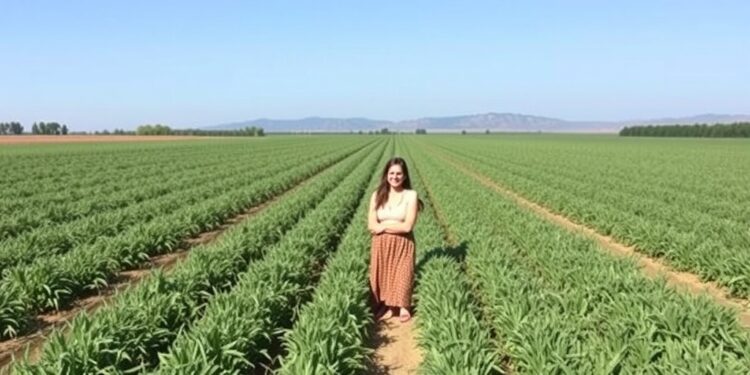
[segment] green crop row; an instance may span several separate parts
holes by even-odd
[[[332,155],[305,163],[278,174],[271,179],[261,180],[243,189],[226,193],[155,219],[146,224],[134,226],[123,234],[109,240],[78,248],[59,257],[39,259],[30,265],[14,268],[0,284],[0,327],[4,336],[12,336],[28,327],[34,315],[45,310],[61,308],[80,295],[105,285],[122,269],[144,260],[149,256],[173,250],[184,239],[208,229],[218,226],[227,218],[288,189],[326,167],[335,163],[350,154],[350,149]]]
[[[293,328],[285,334],[284,345],[287,352],[277,373],[288,374],[353,374],[366,372],[370,354],[368,333],[372,328],[372,313],[369,307],[368,266],[369,235],[366,230],[365,221],[369,200],[365,199],[354,216],[362,219],[349,228],[339,249],[328,264],[311,302],[303,306]],[[420,370],[425,373],[492,373],[497,371],[496,365],[499,361],[486,332],[475,317],[476,307],[469,297],[469,286],[459,264],[453,259],[451,250],[442,243],[443,234],[434,218],[431,207],[427,203],[415,227],[418,256],[418,284],[415,294],[418,314],[416,318],[420,331],[420,343],[426,356]],[[417,190],[423,191],[414,169],[412,163],[412,183]],[[399,144],[395,151],[402,153],[407,151]],[[370,186],[378,183],[379,170]],[[422,199],[426,201],[426,195],[422,194]]]
[[[331,252],[335,250],[343,232],[350,223],[357,204],[361,201],[366,187],[382,154],[380,150],[371,154],[348,179],[341,182],[314,211],[309,214],[277,244],[269,250],[265,257],[251,266],[240,278],[238,285],[228,292],[217,296],[209,303],[202,319],[191,327],[190,331],[178,337],[168,353],[160,357],[161,364],[159,371],[166,374],[183,373],[223,374],[230,373],[243,373],[273,364],[281,353],[275,353],[283,329],[292,325],[299,305],[309,299],[321,265]]]
[[[373,147],[368,147],[336,166],[324,172],[309,183],[303,186],[293,195],[272,205],[251,219],[231,228],[216,243],[194,247],[185,261],[179,264],[168,274],[157,272],[142,283],[118,295],[111,304],[92,315],[82,314],[73,321],[69,332],[57,331],[45,346],[42,359],[35,365],[22,364],[16,367],[16,373],[42,374],[47,373],[80,373],[113,372],[150,368],[158,364],[158,353],[167,350],[179,333],[202,314],[205,306],[215,293],[225,291],[237,283],[240,274],[246,271],[249,265],[260,258],[302,218],[307,214],[347,175],[360,164],[366,153],[371,151]]]
[[[669,158],[647,159],[653,149],[637,148],[644,156],[632,155],[634,151],[617,147],[605,157],[585,159],[580,154],[594,153],[584,146],[580,152],[563,155],[559,152],[538,150],[540,154],[513,154],[505,149],[469,142],[441,145],[457,160],[531,199],[631,246],[646,254],[667,259],[674,268],[694,273],[706,280],[715,281],[727,288],[732,295],[743,297],[750,295],[750,253],[744,250],[750,248],[750,232],[746,229],[750,222],[750,207],[747,203],[749,178],[735,170],[725,168],[722,159],[750,159],[746,150],[727,146],[723,149],[701,149],[700,159],[685,159],[695,151],[680,149]],[[629,156],[627,165],[619,160],[621,156]],[[696,147],[706,147],[699,141],[694,141]],[[538,146],[527,144],[532,150]],[[639,165],[635,171],[631,165]]]
[[[415,146],[415,155],[420,162],[420,169],[446,217],[451,230],[471,245],[466,258],[467,272],[483,306],[483,313],[492,323],[503,353],[508,355],[513,373],[748,373],[750,369],[750,337],[738,327],[733,312],[716,305],[706,297],[696,297],[675,292],[662,281],[652,281],[643,276],[633,261],[611,257],[590,240],[570,233],[518,207],[511,201],[491,191],[452,167],[440,163],[421,146]]]
[[[19,197],[29,197],[42,192],[54,192],[54,184],[59,183],[78,189],[119,178],[123,173],[127,174],[142,169],[160,168],[167,173],[171,171],[170,166],[190,165],[205,160],[212,160],[220,164],[247,157],[253,154],[264,154],[274,150],[298,147],[304,145],[328,147],[336,142],[329,138],[299,139],[276,137],[260,141],[252,140],[207,139],[198,141],[173,142],[119,143],[83,144],[54,144],[26,145],[19,147],[3,147],[0,151],[0,163],[5,166],[0,179],[0,187],[6,187],[36,183],[40,184],[37,190],[17,192]],[[358,143],[351,138],[342,141],[346,143]],[[179,161],[189,161],[184,165]]]
[[[177,160],[174,164],[183,163],[190,167],[176,165],[167,170],[164,166],[153,166],[150,173],[148,167],[132,170],[121,170],[120,175],[107,177],[79,188],[72,187],[60,182],[49,183],[59,194],[36,194],[26,199],[11,197],[7,199],[11,202],[4,206],[4,214],[0,220],[0,239],[4,242],[19,235],[36,236],[35,232],[39,230],[56,230],[57,225],[83,219],[87,220],[94,216],[135,205],[169,193],[175,194],[182,190],[211,181],[216,181],[234,175],[238,168],[249,170],[261,168],[275,157],[283,161],[299,153],[298,148],[254,155],[252,158],[239,157],[232,161],[206,163],[200,159]],[[310,150],[310,159],[315,158],[332,149]],[[15,189],[25,189],[21,185]]]
[[[27,186],[20,183],[15,184],[12,191],[0,200],[0,237],[3,241],[42,226],[49,226],[82,218],[105,211],[124,207],[137,203],[161,194],[200,183],[200,181],[179,181],[187,179],[208,179],[217,174],[217,180],[224,173],[240,168],[249,169],[262,167],[267,160],[283,160],[300,152],[298,146],[279,149],[254,149],[251,153],[235,155],[233,159],[227,160],[226,150],[200,148],[205,151],[194,155],[170,155],[176,160],[166,163],[154,163],[158,160],[140,159],[141,165],[136,167],[117,165],[110,165],[106,173],[98,174],[88,171],[72,184],[57,176],[49,182],[37,181],[29,181]],[[309,148],[311,159],[333,150],[335,146]],[[20,197],[16,194],[23,191],[34,192],[30,197]],[[35,168],[50,168],[44,164]],[[43,193],[48,188],[51,192]]]
[[[144,186],[143,190],[152,198],[119,210],[107,211],[62,224],[43,227],[29,232],[0,244],[0,275],[5,269],[22,264],[27,264],[38,258],[44,258],[66,253],[73,248],[85,246],[95,241],[104,242],[136,225],[147,225],[150,220],[229,192],[246,189],[261,180],[271,178],[276,174],[300,164],[298,159],[288,157],[277,163],[269,163],[275,155],[270,154],[266,158],[258,158],[259,162],[246,165],[240,173],[230,166],[219,169],[220,173],[209,173],[205,176],[195,175],[175,176],[169,184]],[[309,155],[310,160],[316,160],[325,155]]]
[[[284,333],[283,346],[287,352],[281,360],[278,374],[344,374],[363,373],[366,368],[365,360],[370,352],[368,348],[367,333],[372,324],[372,313],[368,303],[369,294],[368,279],[368,255],[370,236],[366,228],[366,220],[370,194],[365,194],[354,214],[353,222],[346,231],[337,250],[327,264],[311,301],[302,307],[293,327]],[[373,191],[380,178],[380,168],[392,154],[392,150],[388,150],[374,167],[368,191]]]
[[[738,207],[744,207],[745,216],[731,219],[717,217],[705,212],[702,206],[690,206],[675,202],[667,203],[649,197],[641,191],[631,191],[632,187],[600,186],[587,178],[564,178],[556,171],[543,172],[536,168],[527,168],[526,177],[521,178],[505,173],[503,167],[489,156],[468,155],[463,150],[459,158],[469,165],[501,183],[506,184],[535,200],[619,240],[649,255],[666,258],[673,267],[695,273],[704,279],[717,282],[727,288],[731,294],[744,297],[750,295],[750,253],[744,250],[750,248],[750,234],[747,230],[750,207],[740,202],[731,202]],[[702,180],[694,180],[692,184],[702,184]],[[664,195],[674,198],[678,193]]]
[[[423,352],[420,374],[496,374],[501,372],[501,359],[495,346],[490,337],[490,330],[481,324],[478,317],[480,310],[473,298],[470,284],[461,263],[467,252],[471,250],[471,242],[450,243],[443,239],[449,236],[440,226],[433,206],[431,192],[426,186],[421,174],[420,165],[409,153],[413,185],[420,193],[425,203],[423,211],[420,215],[420,226],[414,231],[419,249],[415,298],[417,309],[416,319],[420,346]]]

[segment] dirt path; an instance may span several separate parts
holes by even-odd
[[[23,336],[0,342],[0,374],[4,373],[4,368],[12,363],[14,357],[21,358],[28,347],[29,357],[32,361],[39,359],[46,338],[55,329],[74,319],[81,311],[92,312],[109,302],[115,297],[117,292],[121,291],[128,287],[136,285],[156,270],[169,271],[189,254],[189,250],[195,246],[209,244],[216,241],[230,228],[256,215],[274,203],[293,194],[302,187],[329,168],[329,166],[290,189],[265,202],[250,208],[243,212],[228,219],[214,230],[201,233],[183,241],[181,248],[170,253],[154,256],[140,269],[122,271],[116,276],[115,281],[106,288],[99,291],[97,295],[90,296],[77,301],[70,307],[60,311],[48,313],[37,316],[33,331]]]
[[[370,370],[370,374],[392,374],[397,375],[416,374],[419,366],[422,361],[422,355],[417,343],[415,332],[415,321],[419,317],[415,315],[408,323],[401,323],[397,316],[385,321],[378,322],[372,344],[375,349],[373,360],[375,362]]]
[[[660,259],[653,258],[637,251],[634,247],[625,245],[608,236],[603,235],[588,227],[574,222],[565,216],[555,213],[549,209],[531,201],[474,170],[468,166],[457,161],[444,154],[434,154],[460,171],[472,177],[484,185],[512,199],[521,206],[527,208],[552,222],[573,232],[581,233],[597,242],[604,249],[618,256],[629,257],[635,260],[646,276],[653,278],[664,278],[669,286],[679,290],[695,294],[705,294],[712,298],[716,303],[736,310],[738,322],[742,327],[750,329],[750,301],[742,299],[731,297],[727,291],[716,283],[702,281],[697,275],[687,272],[676,271]]]

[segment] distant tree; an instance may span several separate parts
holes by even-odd
[[[61,133],[61,126],[58,122],[47,123],[48,132],[49,134],[54,135],[60,135]]]
[[[61,128],[61,131],[62,135],[66,135],[69,133],[69,129],[68,128],[64,123]]]
[[[417,128],[416,130],[416,134],[427,134],[427,133],[426,129]]]
[[[383,128],[380,130],[380,134],[388,134],[390,133],[388,128],[386,127],[387,128]]]
[[[461,133],[462,135],[466,135],[467,134],[466,130],[462,130]]]
[[[490,134],[490,130],[488,129],[486,129],[485,134]]]
[[[5,123],[0,123],[0,135],[17,134],[22,134],[24,129],[22,125],[18,122],[9,122]]]
[[[56,122],[40,122],[32,124],[32,134],[56,135],[62,134],[62,125]]]
[[[11,122],[9,125],[9,131],[12,135],[13,134],[19,135],[23,133],[24,129],[22,125],[18,122]]]

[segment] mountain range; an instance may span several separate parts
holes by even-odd
[[[365,118],[335,118],[313,117],[283,120],[265,118],[210,126],[204,129],[219,130],[239,129],[253,126],[262,128],[267,132],[366,132],[387,128],[391,131],[413,132],[417,129],[424,129],[430,132],[482,132],[486,130],[498,132],[561,132],[616,133],[625,126],[642,125],[657,125],[705,123],[710,124],[750,121],[750,115],[703,114],[689,117],[680,117],[619,121],[572,121],[554,118],[514,113],[487,113],[460,116],[438,117],[428,117],[410,120],[396,121],[377,120]]]

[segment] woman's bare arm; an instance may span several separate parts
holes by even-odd
[[[373,193],[370,200],[370,204],[368,212],[368,230],[373,234],[378,234],[383,232],[383,226],[379,222],[377,218],[376,207],[376,192]]]
[[[418,207],[418,203],[416,190],[411,192],[408,197],[408,204],[406,216],[405,221],[400,223],[386,224],[384,227],[384,233],[399,234],[408,233],[412,231],[416,222]]]

